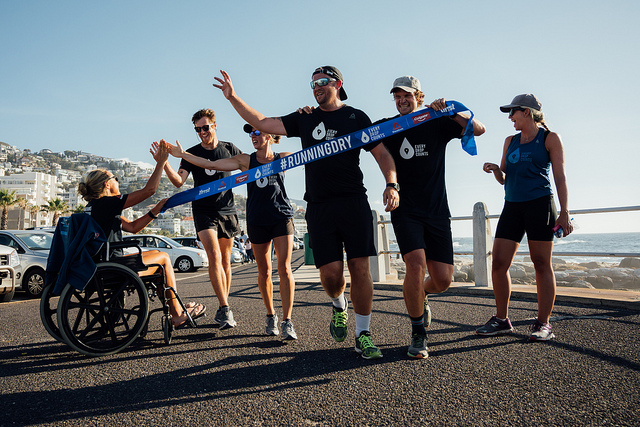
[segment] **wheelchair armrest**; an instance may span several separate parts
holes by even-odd
[[[132,240],[127,241],[111,242],[106,242],[105,261],[109,261],[111,252],[113,249],[134,248],[138,250],[137,256],[142,256],[142,250],[136,241]]]

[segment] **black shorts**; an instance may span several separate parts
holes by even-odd
[[[309,245],[312,249],[316,267],[320,267],[331,262],[343,260],[343,248],[347,255],[347,259],[374,256],[376,252],[373,241],[373,217],[366,197],[356,197],[345,199],[339,199],[327,202],[313,203],[308,204],[306,214],[307,225],[309,234]]]
[[[427,260],[435,261],[453,265],[453,247],[451,227],[451,222],[449,218],[444,219],[430,220],[415,215],[401,214],[392,214],[392,222],[398,245],[403,256],[410,252],[419,249],[424,249]]]
[[[253,225],[247,224],[247,232],[252,244],[263,244],[271,242],[274,238],[282,236],[293,235],[295,230],[293,220],[294,219],[290,218],[274,224],[266,226],[258,225]]]
[[[528,240],[537,241],[553,241],[553,228],[555,224],[557,213],[553,197],[551,195],[524,202],[512,202],[506,201],[498,222],[495,235],[496,238],[503,238],[520,243],[526,231]]]
[[[239,233],[239,225],[237,215],[224,215],[200,213],[194,213],[194,222],[197,233],[204,230],[212,229],[216,231],[218,238],[232,238]]]

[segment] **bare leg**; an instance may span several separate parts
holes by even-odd
[[[511,287],[511,280],[509,270],[520,243],[510,240],[501,238],[494,239],[492,263],[492,276],[494,295],[496,303],[496,316],[501,319],[506,319],[508,316],[508,308],[510,299]]]
[[[373,283],[370,272],[369,265],[369,257],[351,258],[347,263],[351,280],[351,290],[350,294],[355,313],[361,315],[367,315],[371,314],[373,301]]]
[[[551,241],[528,241],[531,258],[535,268],[538,302],[538,321],[544,323],[548,323],[555,302],[556,290],[556,282],[551,260],[553,244]]]
[[[258,286],[268,315],[273,315],[275,312],[273,304],[273,286],[271,277],[272,275],[272,263],[270,255],[271,247],[271,242],[263,244],[259,244],[253,243],[252,246],[258,270]]]
[[[403,294],[408,315],[415,318],[423,315],[424,309],[423,302],[425,295],[425,286],[424,281],[427,269],[427,262],[425,257],[425,253],[423,249],[418,249],[408,253],[403,257],[406,265],[406,273],[403,285]]]
[[[201,230],[198,234],[198,236],[203,245],[208,257],[209,263],[208,271],[214,292],[219,302],[220,306],[228,306],[228,288],[226,274],[222,263],[223,261],[222,254],[216,231],[211,229]],[[222,240],[230,240],[228,239],[219,239]]]
[[[291,262],[293,246],[293,235],[287,235],[274,238],[273,241],[277,258],[279,281],[279,288],[283,314],[283,320],[291,319],[295,289],[295,283],[291,267]]]

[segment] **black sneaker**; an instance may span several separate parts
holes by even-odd
[[[514,329],[509,319],[503,320],[498,319],[496,316],[492,316],[492,318],[484,325],[476,330],[476,334],[483,336],[492,336],[506,334],[510,333],[514,331]]]

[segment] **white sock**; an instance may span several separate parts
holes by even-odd
[[[332,298],[333,304],[333,306],[339,309],[345,310],[347,307],[347,300],[344,292],[335,298]]]
[[[356,321],[356,337],[358,337],[362,331],[370,331],[370,326],[371,314],[367,315],[361,315],[356,313],[355,315]]]

